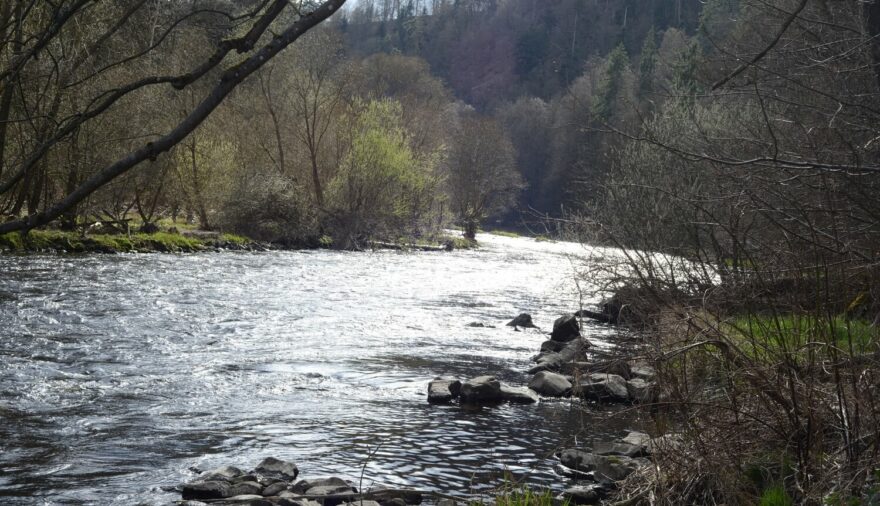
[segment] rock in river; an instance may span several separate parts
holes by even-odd
[[[551,336],[551,340],[565,342],[573,340],[580,336],[580,331],[579,324],[576,317],[573,315],[566,315],[555,320]]]
[[[253,471],[262,477],[285,481],[291,481],[295,480],[299,473],[298,467],[294,463],[282,460],[272,457],[266,457]]]
[[[462,383],[460,393],[461,401],[467,403],[474,403],[499,401],[503,400],[500,381],[493,376],[480,376]]]
[[[541,395],[548,397],[561,397],[571,395],[572,383],[565,376],[548,371],[539,371],[531,380],[527,386]]]
[[[526,404],[538,402],[540,398],[538,394],[530,388],[526,387],[514,387],[501,383],[501,391],[502,399],[511,403]]]
[[[462,385],[459,380],[437,378],[429,383],[428,388],[428,402],[432,404],[443,404],[448,403],[459,397]]]
[[[526,313],[522,313],[506,324],[508,326],[529,328],[535,328],[537,327],[533,324],[531,315]]]

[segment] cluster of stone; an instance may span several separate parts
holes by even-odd
[[[202,473],[198,478],[181,486],[182,506],[199,506],[207,504],[225,506],[337,506],[349,504],[360,506],[404,506],[422,503],[422,494],[412,491],[398,491],[374,485],[367,494],[359,494],[354,484],[337,477],[297,480],[299,473],[298,467],[293,463],[269,456],[248,473],[234,466],[226,466]]]

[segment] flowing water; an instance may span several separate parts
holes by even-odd
[[[426,381],[438,375],[469,377],[490,373],[511,384],[526,384],[530,360],[546,336],[537,330],[517,332],[503,324],[520,312],[527,311],[548,331],[554,318],[579,306],[573,271],[584,251],[579,245],[485,235],[480,250],[433,253],[303,251],[299,252],[49,256],[0,256],[0,504],[167,504],[180,496],[169,487],[194,478],[195,470],[230,464],[250,468],[267,455],[296,461],[304,477],[335,475],[358,481],[363,465],[365,489],[371,482],[464,493],[496,485],[505,470],[534,484],[559,488],[566,480],[554,471],[553,450],[578,440],[619,436],[636,421],[606,418],[599,407],[567,401],[545,401],[535,405],[504,405],[474,409],[426,404]],[[595,324],[583,333],[598,346],[608,342],[611,329]],[[471,321],[494,326],[473,329]]]

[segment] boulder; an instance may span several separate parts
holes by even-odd
[[[577,319],[574,315],[566,315],[555,320],[551,334],[551,340],[563,342],[567,342],[577,338],[580,336],[580,328]]]
[[[542,396],[551,397],[563,397],[571,394],[572,384],[565,376],[548,371],[539,371],[530,381],[528,386]]]
[[[631,378],[638,378],[643,380],[647,382],[653,382],[656,377],[656,371],[654,368],[647,365],[635,363],[636,364],[630,364]]]
[[[432,404],[443,404],[448,403],[459,397],[461,389],[461,382],[457,380],[437,378],[429,383],[428,388],[428,402]]]
[[[230,487],[229,492],[230,497],[244,495],[257,495],[262,497],[263,486],[257,482],[251,481],[243,481],[245,482],[235,483]]]
[[[530,328],[535,328],[537,327],[533,324],[531,315],[526,313],[522,313],[516,317],[506,324],[508,326]]]
[[[598,485],[590,485],[586,486],[575,486],[567,488],[556,498],[561,502],[564,503],[579,505],[590,504],[598,504],[605,493],[605,489]]]
[[[358,493],[354,487],[346,485],[324,485],[309,488],[304,495],[311,496],[334,496],[325,498],[316,498],[316,500],[325,506],[336,506],[344,502],[347,502],[348,496],[353,496]]]
[[[322,506],[316,501],[298,498],[301,494],[297,494],[290,491],[284,491],[279,494],[275,500],[279,506]]]
[[[610,315],[603,313],[583,309],[575,312],[575,316],[582,318],[589,318],[604,323],[616,323],[617,320]]]
[[[587,341],[579,337],[568,342],[557,352],[545,352],[538,355],[535,360],[538,364],[527,371],[532,374],[547,370],[556,371],[562,369],[564,365],[570,362],[575,361],[581,357],[584,351],[589,345]]]
[[[598,442],[593,444],[593,453],[597,455],[607,456],[610,455],[618,455],[632,458],[646,455],[646,449],[644,445],[636,445],[624,443],[608,442]]]
[[[316,487],[347,487],[351,484],[340,478],[336,477],[328,477],[330,478],[307,479],[301,480],[295,483],[290,489],[293,493],[303,495],[310,489]]]
[[[648,434],[641,432],[635,431],[631,431],[625,437],[621,439],[621,442],[631,445],[638,446],[642,447],[645,452],[647,451],[647,445],[651,438]]]
[[[502,400],[501,383],[493,376],[481,376],[468,380],[461,385],[460,396],[462,402],[468,403],[491,402],[497,402]]]
[[[539,395],[534,391],[527,387],[514,387],[501,383],[501,390],[502,400],[518,404],[529,404],[538,402],[540,399]]]
[[[604,481],[621,481],[647,462],[643,460],[635,459],[623,456],[603,456],[578,449],[567,449],[560,452],[559,459],[563,466],[578,471],[592,473],[597,480]]]
[[[626,382],[621,376],[610,374],[589,374],[586,378],[582,378],[575,389],[584,398],[597,401],[612,402],[625,402],[629,400],[629,395]]]
[[[370,492],[371,496],[380,502],[384,506],[404,506],[407,504],[421,504],[423,500],[422,492],[411,490],[390,489],[382,484],[372,486]]]
[[[222,466],[202,473],[195,481],[222,481],[231,483],[235,479],[244,475],[245,473],[239,468],[232,466]]]
[[[253,472],[263,477],[275,479],[290,482],[296,479],[299,473],[298,467],[294,463],[271,457],[267,457],[257,465]]]
[[[629,396],[634,402],[641,403],[651,403],[656,401],[656,389],[654,383],[649,383],[640,378],[634,378],[627,381],[627,388]]]
[[[224,481],[199,481],[191,483],[184,484],[182,488],[181,495],[183,500],[221,499],[231,496],[230,489],[233,486],[229,483]]]
[[[265,487],[262,492],[262,496],[276,496],[282,492],[287,490],[288,484],[282,481],[280,481]]]
[[[542,343],[540,347],[540,353],[556,353],[560,351],[564,348],[566,343],[560,341],[548,340]]]

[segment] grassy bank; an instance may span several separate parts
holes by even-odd
[[[168,232],[120,234],[86,234],[54,230],[32,230],[26,235],[15,233],[0,234],[0,252],[19,253],[115,253],[138,252],[178,252],[183,253],[220,250],[237,250],[260,251],[271,249],[328,249],[333,247],[333,239],[326,235],[311,242],[294,245],[280,245],[261,242],[240,235],[202,231],[190,228],[183,229],[182,233]],[[406,251],[444,251],[477,248],[478,243],[461,237],[441,236],[433,239],[414,241],[402,238],[394,242],[370,242],[371,249],[390,249]]]
[[[786,505],[796,504],[863,505],[880,503],[880,387],[880,328],[869,318],[782,306],[744,313],[725,312],[739,303],[712,305],[704,300],[653,300],[646,289],[643,300],[632,297],[629,302],[644,309],[651,323],[645,333],[662,390],[659,403],[649,409],[656,434],[675,434],[677,443],[652,454],[655,465],[629,478],[622,488],[619,499],[634,504],[675,504],[741,504]]]
[[[0,235],[0,251],[19,253],[31,252],[100,253],[141,252],[194,252],[220,249],[239,250],[266,249],[266,245],[258,243],[242,236],[230,234],[212,234],[202,237],[164,232],[159,232],[150,234],[136,233],[128,235],[122,234],[96,234],[82,235],[77,233],[53,230],[33,230],[27,234],[9,233]]]

